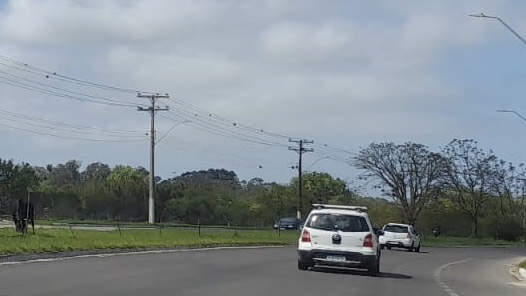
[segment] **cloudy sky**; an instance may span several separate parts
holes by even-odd
[[[352,155],[338,150],[354,152],[374,141],[420,142],[436,150],[454,138],[474,138],[482,148],[493,149],[498,156],[514,162],[526,162],[526,123],[511,114],[496,113],[496,109],[512,109],[526,114],[526,47],[496,20],[471,18],[467,14],[483,12],[501,17],[519,32],[526,35],[526,1],[501,0],[379,1],[255,0],[164,0],[13,0],[0,2],[0,157],[41,165],[62,163],[70,159],[80,159],[84,165],[99,161],[114,165],[148,166],[148,145],[149,115],[135,110],[148,102],[138,97],[133,91],[168,93],[171,98],[158,101],[160,107],[169,106],[170,111],[160,112],[158,118],[157,174],[165,178],[187,171],[213,167],[235,170],[241,179],[260,177],[269,181],[286,182],[297,173],[289,167],[297,163],[297,154],[287,149],[289,137],[314,140],[314,153],[304,154],[305,169],[329,172],[345,180],[354,180],[357,172],[343,161]]]

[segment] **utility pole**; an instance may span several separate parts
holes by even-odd
[[[303,191],[302,180],[302,155],[307,152],[311,152],[315,151],[311,148],[305,148],[304,145],[307,144],[311,144],[314,142],[312,141],[306,140],[300,139],[302,140],[297,140],[289,139],[289,142],[296,143],[298,144],[298,148],[293,147],[289,147],[289,150],[295,151],[299,154],[298,171],[298,203],[297,218],[300,219],[302,218],[302,214],[301,212],[303,204],[302,203],[302,195]]]
[[[150,145],[150,161],[149,184],[149,205],[148,220],[149,224],[155,224],[155,203],[154,199],[155,187],[155,115],[157,111],[166,111],[170,109],[168,107],[164,108],[157,107],[155,104],[157,99],[162,98],[169,98],[168,94],[162,95],[158,94],[144,95],[139,93],[137,96],[139,98],[146,98],[151,100],[151,106],[147,108],[138,107],[138,111],[145,111],[150,113],[151,117]]]

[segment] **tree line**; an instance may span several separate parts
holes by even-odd
[[[353,164],[364,172],[363,178],[371,178],[387,197],[400,208],[402,221],[418,225],[418,221],[430,214],[428,209],[435,209],[437,215],[450,218],[457,226],[457,231],[465,227],[469,223],[469,234],[474,237],[479,236],[481,221],[484,227],[484,235],[502,239],[515,240],[524,233],[525,205],[525,168],[523,164],[516,165],[498,158],[492,151],[479,148],[476,141],[469,139],[454,139],[438,152],[431,151],[425,145],[413,143],[396,144],[392,143],[372,143],[367,148],[362,148],[353,160]],[[442,224],[447,222],[442,220]]]
[[[453,140],[438,152],[433,152],[425,145],[413,143],[373,143],[361,149],[350,163],[362,172],[356,178],[380,192],[377,197],[367,197],[344,181],[327,173],[309,172],[303,175],[303,213],[308,213],[311,203],[324,203],[366,205],[377,228],[388,222],[404,222],[416,225],[420,230],[429,233],[433,227],[440,227],[445,235],[494,237],[498,239],[517,240],[521,235],[524,216],[524,194],[526,178],[523,164],[516,166],[495,156],[492,151],[479,148],[475,140]],[[148,193],[148,172],[145,168],[120,165],[113,167],[103,163],[90,163],[81,171],[81,163],[75,159],[62,164],[41,167],[0,159],[0,215],[9,215],[17,198],[25,198],[29,195],[35,205],[37,217],[43,219],[147,221]],[[210,169],[189,172],[167,179],[156,178],[156,209],[158,222],[264,227],[270,227],[278,217],[293,217],[298,207],[298,178],[293,178],[286,184],[265,181],[260,178],[240,181],[235,172],[224,169]]]

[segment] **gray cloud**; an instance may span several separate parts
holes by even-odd
[[[512,14],[509,1],[442,1],[438,2],[406,1],[344,1],[325,2],[315,1],[160,1],[78,1],[52,0],[41,1],[9,1],[0,14],[0,53],[50,69],[98,82],[169,93],[199,106],[240,122],[267,130],[335,142],[351,150],[368,141],[386,139],[399,141],[450,137],[451,126],[460,119],[453,116],[452,103],[462,100],[462,90],[448,84],[436,69],[448,51],[479,46],[488,41],[494,26],[486,22],[475,22],[465,14],[485,10]],[[236,142],[181,126],[175,129],[176,138],[171,138],[158,149],[167,155],[195,154],[206,155],[210,164],[239,167],[246,174],[265,174],[266,178],[287,179],[291,174],[253,170],[258,162],[266,162],[272,167],[279,168],[296,157],[287,152],[264,147],[240,146]],[[2,101],[0,107],[62,121],[113,128],[147,129],[148,117],[131,109],[110,108],[49,98],[0,85],[0,94],[25,98],[15,101]],[[34,147],[48,151],[74,151],[70,156],[95,160],[96,156],[116,163],[128,161],[146,166],[146,157],[140,149],[130,149],[125,153],[119,153],[118,144],[101,153],[101,147],[68,140],[54,140],[31,135]],[[165,174],[207,164],[200,155],[187,157],[167,157],[160,166]],[[132,94],[115,94],[116,99],[132,102],[141,101]],[[159,131],[166,131],[174,122],[159,119]],[[34,151],[21,149],[10,153],[22,158]],[[47,158],[32,155],[28,160],[45,163]],[[49,158],[66,160],[60,154]],[[345,170],[337,168],[337,173],[346,174]],[[73,90],[88,91],[72,85]],[[205,148],[213,143],[214,149]],[[134,143],[132,147],[144,147]]]

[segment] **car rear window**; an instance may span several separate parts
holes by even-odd
[[[366,232],[370,231],[366,219],[360,216],[333,214],[313,214],[307,223],[307,227],[314,229],[325,230],[332,231],[339,230],[343,232]]]
[[[404,226],[394,225],[387,225],[386,227],[385,225],[384,231],[388,232],[399,233],[409,233],[408,227]]]
[[[285,223],[295,223],[297,219],[295,218],[282,218],[280,221],[280,222]]]

